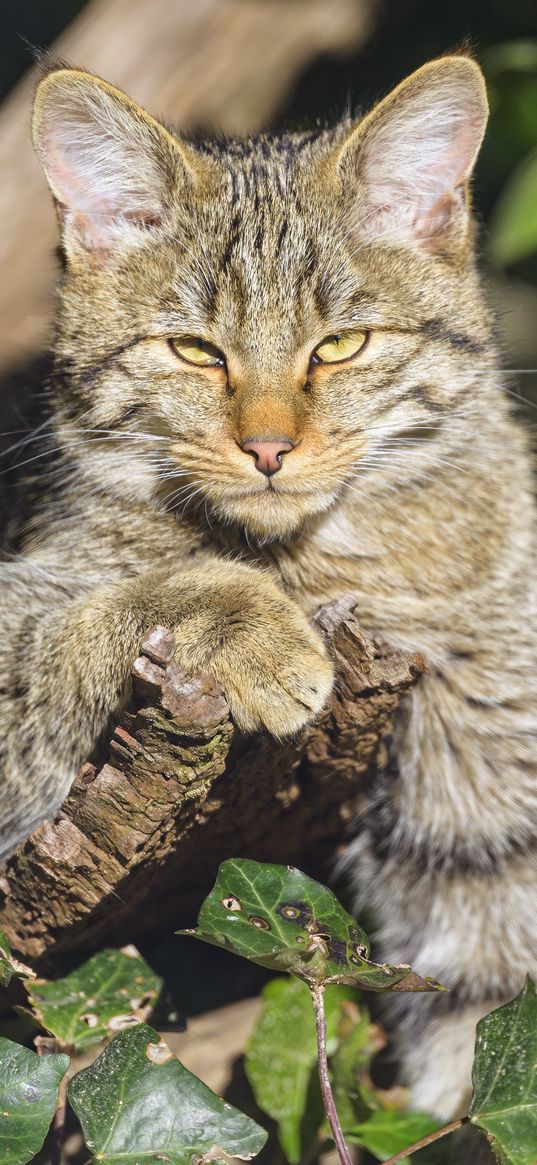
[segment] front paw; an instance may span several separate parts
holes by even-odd
[[[224,666],[220,675],[234,719],[241,729],[249,732],[264,728],[278,738],[293,734],[316,717],[322,710],[332,690],[334,672],[320,637],[306,624],[305,630],[298,631],[294,627],[275,628],[273,641],[261,633],[256,643],[251,645],[231,666]]]
[[[330,694],[333,681],[333,669],[320,634],[309,623],[299,608],[264,577],[256,578],[242,569],[234,587],[219,588],[216,579],[210,602],[181,623],[176,630],[177,645],[176,660],[185,670],[206,672],[223,687],[235,722],[244,732],[266,729],[278,738],[293,734],[318,715]]]

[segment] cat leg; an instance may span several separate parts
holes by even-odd
[[[409,1086],[413,1105],[447,1121],[465,1114],[470,1098],[476,1022],[488,1011],[512,999],[521,990],[526,974],[537,974],[537,925],[534,906],[537,887],[537,762],[535,754],[535,703],[525,650],[517,656],[514,638],[510,660],[496,659],[493,644],[482,661],[474,654],[470,663],[451,663],[449,673],[431,669],[411,697],[395,732],[390,767],[374,781],[349,858],[361,904],[368,904],[377,925],[377,952],[381,959],[411,964],[420,974],[432,976],[450,990],[448,995],[409,996],[396,1001],[391,1024],[401,1065],[401,1082]]]
[[[110,584],[73,599],[60,584],[27,564],[23,580],[26,602],[21,614],[21,563],[17,564],[18,574],[3,568],[4,597],[0,633],[4,647],[0,667],[0,766],[1,776],[0,861],[45,818],[53,815],[63,800],[81,762],[89,756],[97,741],[128,696],[130,669],[144,634],[157,622],[175,629],[177,644],[176,660],[185,670],[206,672],[223,685],[236,723],[247,731],[263,727],[280,737],[294,732],[319,713],[331,690],[333,671],[322,640],[299,609],[268,575],[247,565],[211,560],[168,577],[159,572]]]
[[[419,1111],[431,1113],[445,1123],[464,1117],[468,1112],[472,1094],[471,1078],[477,1022],[498,1003],[494,1002],[458,1006],[449,996],[422,998],[410,995],[404,998],[394,999],[387,1025],[396,1029],[395,1041],[403,1079],[410,1092],[410,1107]],[[479,1129],[467,1127],[451,1135],[445,1147],[450,1149],[449,1159],[455,1165],[493,1165],[493,1156],[485,1136]]]
[[[400,1017],[399,1028],[396,1043],[402,1066],[402,1075],[405,1084],[410,1090],[410,1107],[434,1114],[446,1122],[467,1114],[471,1096],[471,1072],[473,1062],[477,1023],[495,1004],[464,1006],[460,1009],[451,1006],[449,997],[427,1008],[418,996],[407,1006],[405,1015]]]

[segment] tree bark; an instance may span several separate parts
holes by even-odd
[[[232,722],[223,692],[207,677],[188,676],[172,662],[174,643],[172,632],[156,627],[146,638],[132,669],[132,698],[110,738],[108,760],[100,767],[84,764],[57,818],[40,826],[10,860],[0,880],[0,923],[14,949],[39,968],[62,952],[143,939],[193,921],[197,907],[212,884],[219,862],[230,856],[249,856],[260,860],[298,864],[318,874],[348,835],[366,782],[383,763],[393,715],[426,666],[420,656],[391,651],[363,634],[353,613],[353,599],[346,597],[321,609],[315,620],[330,644],[338,675],[332,699],[319,723],[281,743],[268,736],[242,737]]]

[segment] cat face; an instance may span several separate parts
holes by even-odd
[[[198,507],[212,520],[237,523],[261,538],[286,538],[308,519],[332,506],[342,494],[391,490],[402,479],[433,471],[450,445],[469,437],[468,415],[481,383],[487,328],[472,268],[465,186],[483,131],[486,109],[480,72],[468,58],[453,57],[425,66],[360,123],[311,134],[194,145],[178,141],[115,89],[86,74],[64,69],[48,75],[38,89],[34,130],[36,144],[59,207],[67,262],[57,347],[58,435],[84,477],[131,498],[181,510]]]

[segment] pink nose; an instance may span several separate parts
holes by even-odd
[[[249,439],[243,442],[241,448],[248,453],[252,453],[255,458],[257,470],[269,478],[282,468],[282,456],[293,448],[293,441],[282,438],[277,440],[267,440]]]

